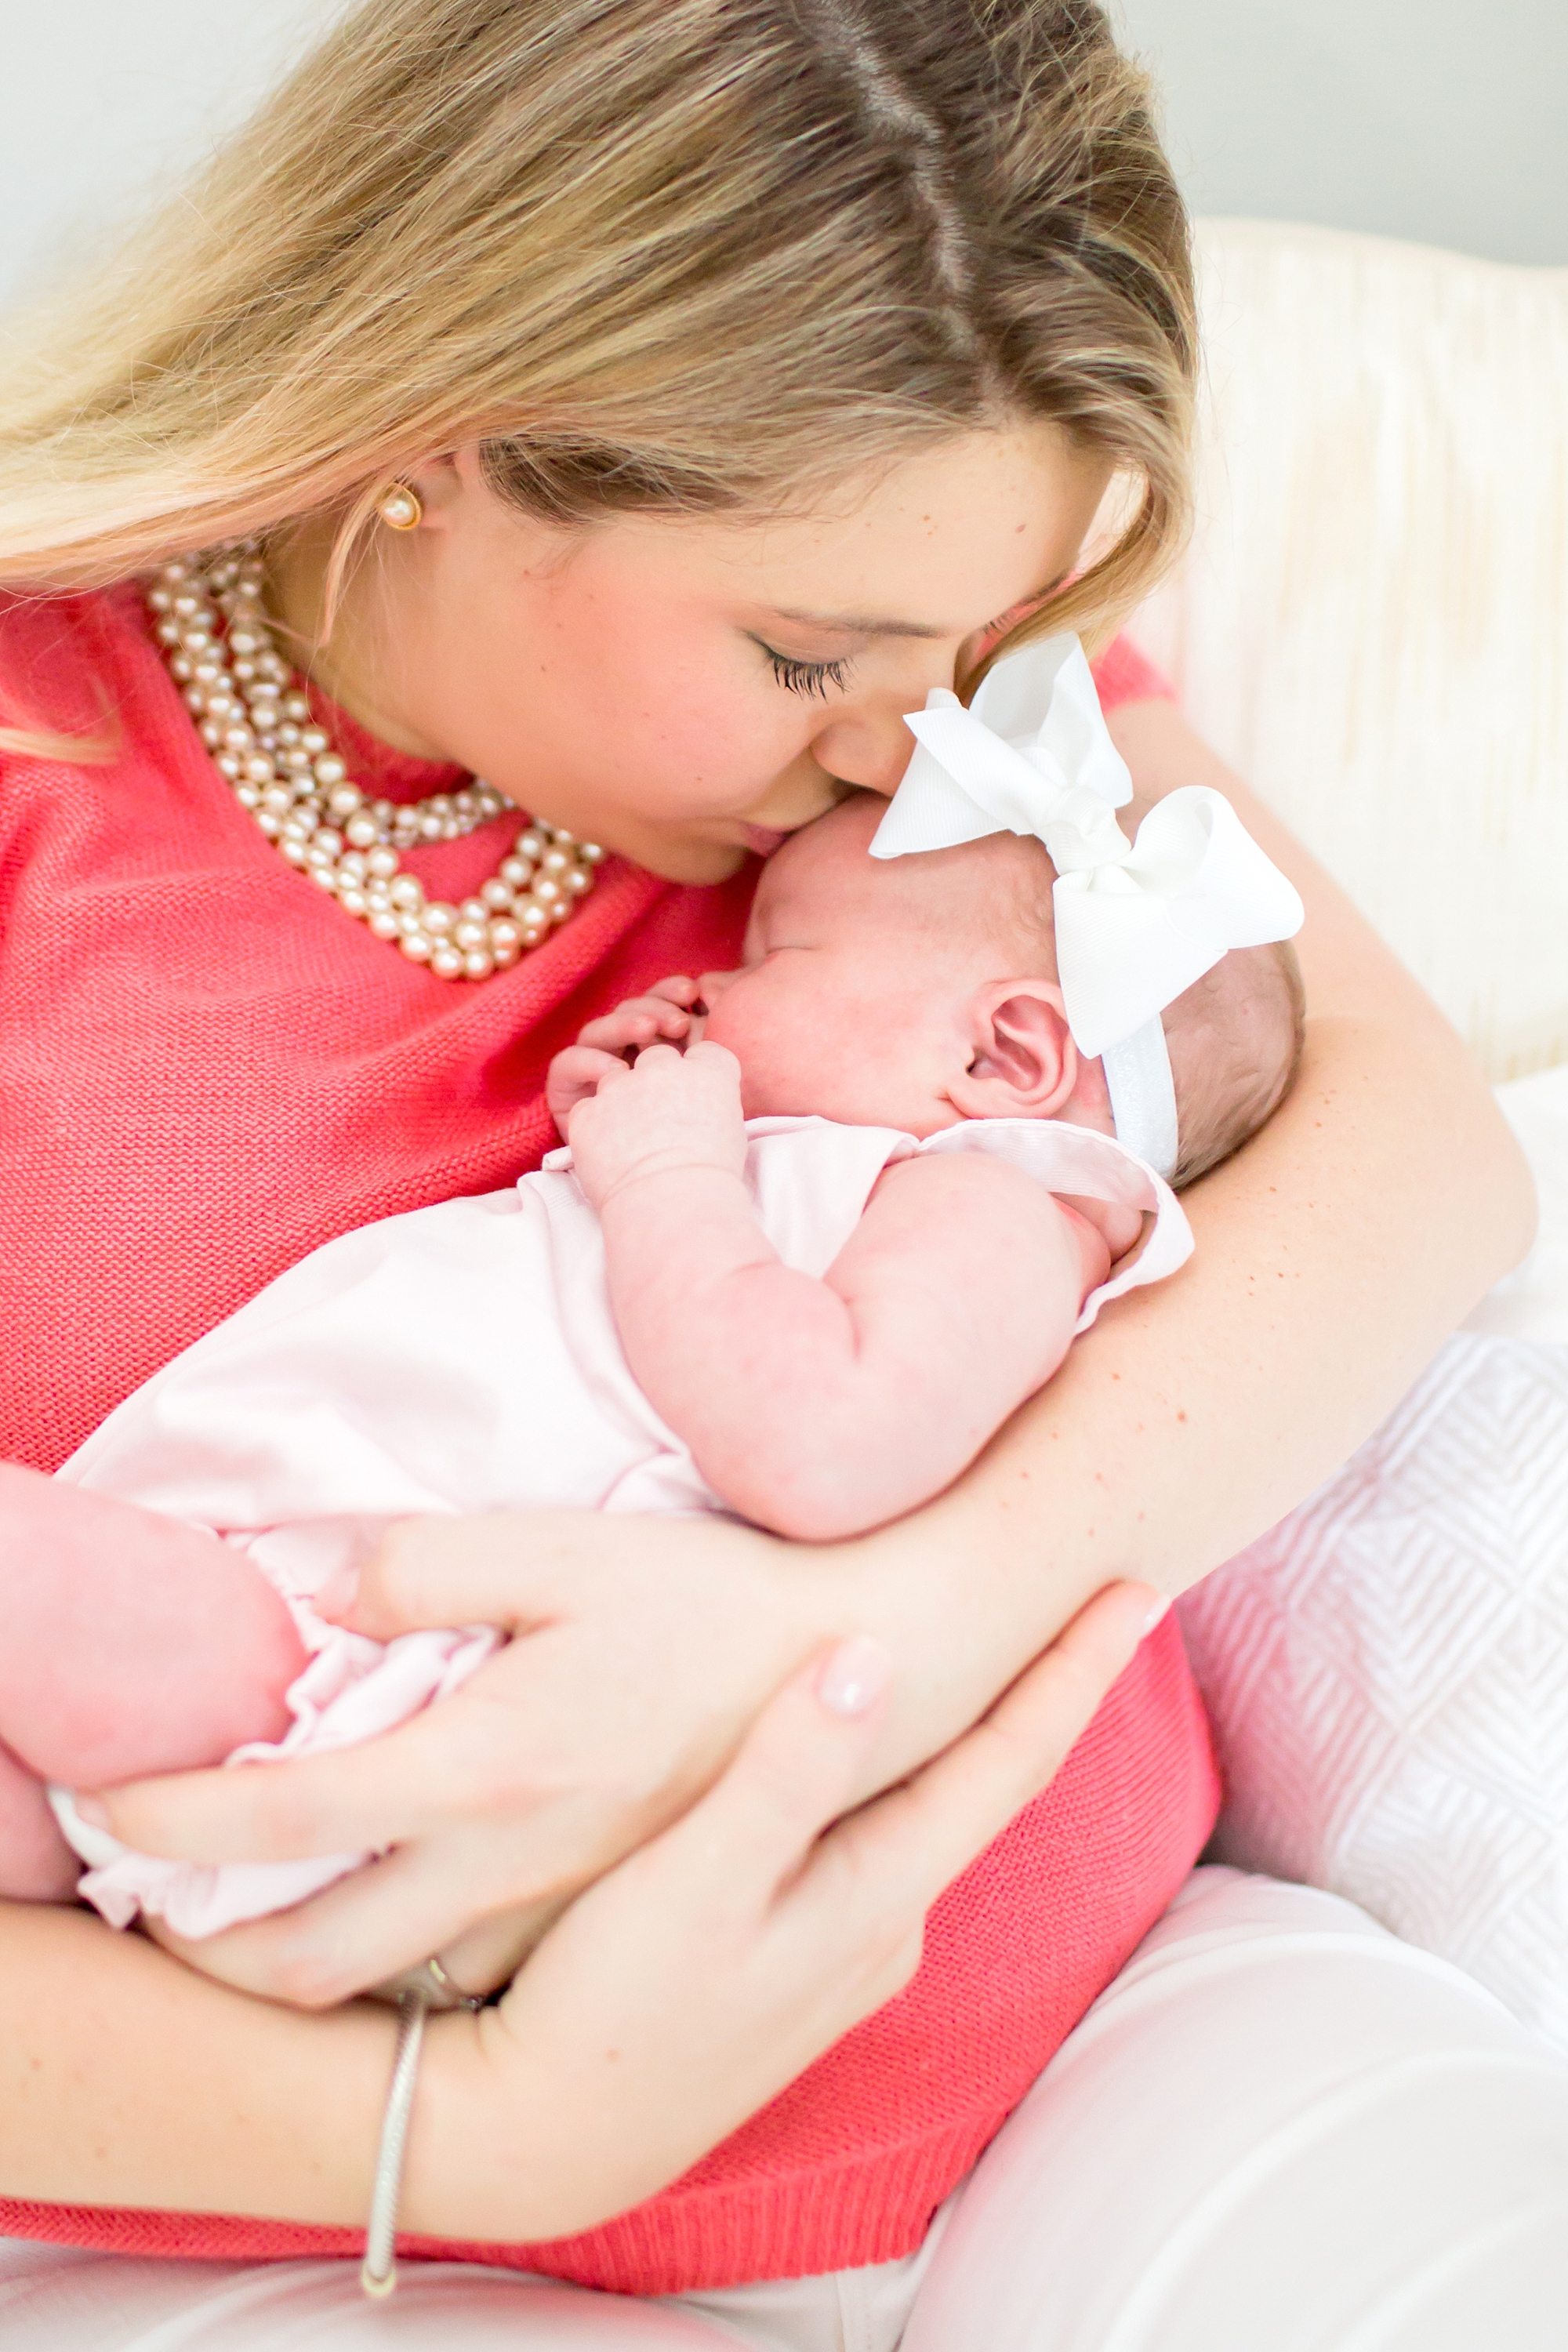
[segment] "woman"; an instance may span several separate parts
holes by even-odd
[[[1088,0],[1000,7],[380,0],[341,31],[99,292],[45,322],[0,411],[5,718],[5,1055],[11,1097],[5,1450],[50,1469],[133,1382],[328,1234],[420,1201],[504,1182],[544,1149],[543,1065],[583,1020],[659,972],[725,962],[744,917],[749,863],[854,785],[890,792],[910,753],[900,714],[1022,635],[1075,625],[1100,642],[1180,536],[1194,359],[1184,223],[1142,89]],[[414,2244],[576,2283],[554,2288],[440,2271],[400,2311],[435,2341],[711,2343],[713,2315],[757,2342],[869,2342],[1031,2344],[1071,2266],[1041,2221],[994,2244],[1019,2150],[1063,2146],[1053,2073],[983,2161],[940,2248],[929,2221],[1192,1867],[1214,1814],[1213,1767],[1173,1628],[1149,1611],[1258,1533],[1343,1458],[1528,1237],[1528,1184],[1456,1040],[1330,884],[1242,793],[1246,816],[1308,898],[1309,1061],[1295,1096],[1257,1143],[1194,1193],[1194,1271],[1116,1319],[937,1506],[856,1544],[799,1549],[740,1527],[528,1518],[395,1530],[353,1603],[366,1630],[487,1618],[518,1636],[464,1696],[371,1748],[271,1773],[153,1781],[105,1801],[110,1825],[142,1847],[209,1858],[381,1847],[388,1859],[297,1912],[204,1947],[201,1976],[70,1911],[15,1906],[5,1918],[0,2227],[42,2241],[207,2257],[350,2251],[366,2210],[393,2030],[383,2011],[333,2006],[430,1954],[459,1986],[502,1979],[548,1916],[588,1886],[497,2010],[433,2027],[410,2141],[404,2217]],[[1337,1951],[1246,2021],[1209,2018],[1205,2068],[1258,2067],[1289,2014],[1313,2085],[1389,2046],[1363,1954],[1375,1931],[1325,1899],[1208,1881],[1157,1935],[1231,1948]],[[15,2341],[60,2344],[68,2295],[100,2347],[215,2291],[184,2270],[14,2254]],[[1142,796],[1220,774],[1129,648],[1110,648],[1100,684]],[[350,2326],[342,2264],[223,2284],[212,2340],[268,2342],[275,2293],[322,2297],[322,2334]],[[217,665],[201,615],[232,576],[198,551],[257,541],[265,598]],[[1120,2115],[1113,2179],[1142,2145],[1169,2189],[1187,2119],[1172,2086]],[[510,826],[468,777],[570,835],[506,892]],[[1071,1748],[1067,1767],[935,1906],[919,1972],[921,1913]],[[1458,1986],[1427,2039],[1486,2042]],[[156,1575],[160,1531],[128,1517],[118,1538]],[[86,1536],[58,1489],[55,1573]],[[1321,2228],[1279,2257],[1323,2273]],[[1239,2300],[1235,2343],[1258,2341],[1261,2305]],[[826,1822],[915,1774],[815,1845]]]

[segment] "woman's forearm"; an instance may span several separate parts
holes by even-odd
[[[898,1702],[880,1769],[895,1773],[972,1717],[1094,1589],[1127,1576],[1176,1593],[1246,1546],[1332,1473],[1376,1426],[1464,1315],[1527,1247],[1534,1212],[1529,1176],[1479,1072],[1436,1009],[1330,882],[1163,705],[1143,705],[1116,715],[1139,791],[1153,797],[1180,782],[1220,782],[1303,892],[1309,920],[1300,943],[1310,1016],[1306,1057],[1293,1096],[1251,1145],[1185,1196],[1198,1244],[1194,1261],[1173,1281],[1121,1301],[961,1482],[925,1511],[847,1552],[857,1615],[876,1625],[899,1656]]]
[[[195,1975],[138,1937],[118,1936],[81,1910],[5,1904],[0,1918],[0,2195],[47,2202],[258,2215],[306,2222],[354,2225],[366,2216],[395,2028],[390,2012],[369,2005],[316,2017],[249,1999]]]
[[[119,1936],[79,1909],[0,1903],[0,2198],[52,2204],[241,2216],[359,2231],[367,2221],[396,2031],[393,2011],[371,2000],[317,2015],[252,1999],[192,1972],[137,1936]],[[607,2218],[623,2178],[647,2194],[701,2151],[679,2141],[680,2115],[606,2131],[605,2111],[617,2087],[613,2076],[592,2103],[577,2097],[571,2059],[563,2082],[557,2035],[546,2030],[515,2048],[495,2012],[454,2012],[427,2021],[398,2210],[402,2228],[453,2239],[542,2240]],[[724,2129],[745,2111],[719,2084]],[[681,2159],[660,2162],[673,2131]]]
[[[119,1936],[80,1909],[0,1904],[0,2195],[47,2203],[237,2215],[357,2230],[367,2221],[395,2035],[394,2012],[371,2001],[316,2015],[247,1997],[188,1969],[138,1936]],[[554,2234],[550,2157],[540,2131],[515,2130],[501,2181],[490,2161],[502,2126],[516,2123],[517,2098],[502,2097],[479,2051],[474,2020],[460,2012],[430,2020],[416,2095],[401,2214],[405,2227],[458,2236],[479,2196],[494,2231],[521,2240]],[[552,2116],[571,2155],[571,2116]]]

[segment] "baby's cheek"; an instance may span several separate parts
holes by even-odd
[[[773,1069],[777,1057],[776,1036],[766,1019],[755,1019],[744,1002],[737,1002],[738,992],[732,988],[719,1000],[699,1032],[694,1027],[694,1040],[723,1046],[734,1055],[741,1065],[742,1113],[747,1117],[766,1116],[777,1108],[772,1100]]]
[[[808,1029],[766,1041],[752,1055],[741,1051],[742,1106],[746,1117],[821,1116],[853,1122],[862,1116],[858,1105],[864,1092],[863,1072],[849,1087],[830,1039],[818,1045]]]
[[[745,1070],[748,1062],[765,1052],[768,1026],[764,1010],[762,1021],[752,1018],[753,992],[743,981],[733,982],[718,993],[706,1013],[695,1018],[689,1042],[703,1041],[722,1045],[734,1053]]]

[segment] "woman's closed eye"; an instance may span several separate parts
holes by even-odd
[[[828,689],[842,690],[852,665],[846,656],[831,661],[813,662],[789,657],[758,640],[772,667],[776,680],[788,690],[806,698],[826,698]]]

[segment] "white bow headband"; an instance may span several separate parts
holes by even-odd
[[[1061,635],[1027,647],[996,664],[966,709],[949,690],[932,689],[923,711],[906,715],[918,746],[870,846],[879,858],[952,846],[1005,830],[1040,838],[1058,873],[1053,894],[1058,971],[1069,1027],[1081,1054],[1102,1060],[1118,1138],[1165,1177],[1178,1161],[1177,1107],[1161,1013],[1230,950],[1286,939],[1300,929],[1304,912],[1297,892],[1250,838],[1225,796],[1208,786],[1181,787],[1154,806],[1129,844],[1113,814],[1131,798],[1131,778],[1108,732],[1088,663],[1077,636]]]

